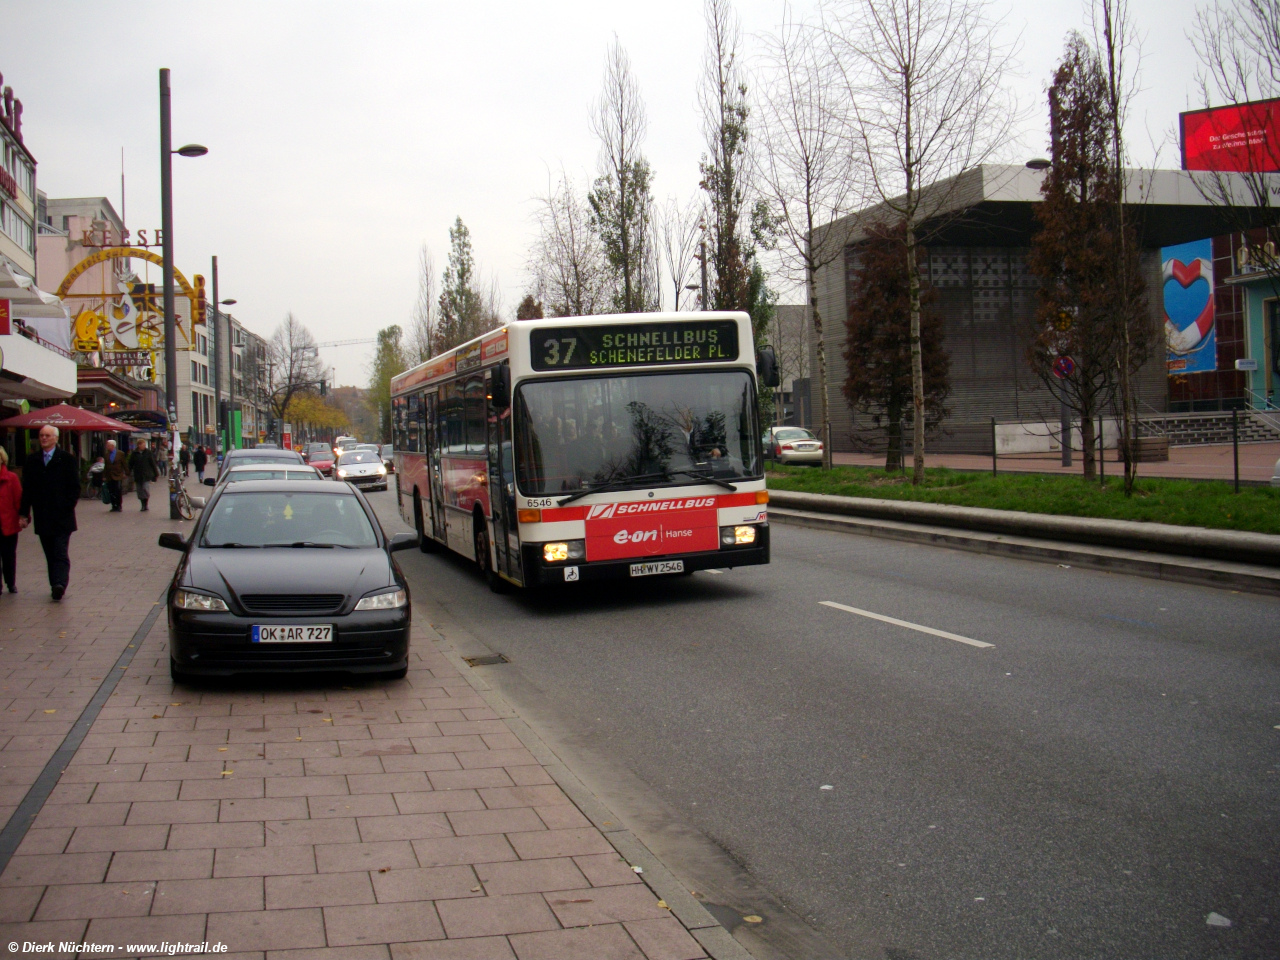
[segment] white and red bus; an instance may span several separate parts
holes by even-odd
[[[493,588],[678,573],[769,562],[767,496],[756,403],[758,362],[766,385],[777,379],[772,349],[754,350],[749,317],[743,312],[623,315],[515,321],[405,372],[391,381],[397,494],[402,517],[417,529],[424,552],[442,545],[476,561]]]

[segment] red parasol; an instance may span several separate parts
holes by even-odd
[[[117,420],[86,410],[65,404],[60,404],[55,406],[31,410],[27,413],[0,422],[0,428],[18,428],[37,429],[46,425],[52,425],[61,430],[74,431],[133,432],[133,427]]]

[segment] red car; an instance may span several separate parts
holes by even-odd
[[[314,467],[327,477],[332,478],[335,460],[332,448],[329,444],[321,442],[307,443],[302,453],[303,459],[310,465]]]

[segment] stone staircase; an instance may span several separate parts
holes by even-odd
[[[1169,444],[1174,446],[1231,443],[1232,439],[1232,414],[1215,412],[1214,413],[1148,414],[1139,417],[1139,435],[1167,437]],[[1280,442],[1280,411],[1240,411],[1239,424],[1239,439],[1240,443]]]

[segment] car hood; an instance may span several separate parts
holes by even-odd
[[[350,474],[359,475],[373,473],[377,473],[382,464],[378,463],[360,463],[358,464],[345,464],[339,465],[337,469],[341,470]]]
[[[395,585],[390,559],[383,549],[304,548],[198,548],[191,551],[181,585],[211,591],[238,601],[241,593],[266,594],[340,594],[357,598],[372,590]]]

